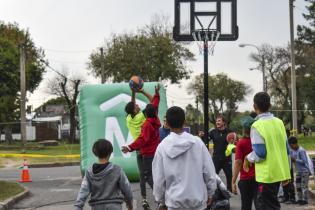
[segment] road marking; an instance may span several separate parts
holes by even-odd
[[[0,157],[14,157],[25,158],[29,157],[36,158],[80,158],[80,155],[79,154],[67,155],[49,155],[33,154],[1,154],[0,152]]]

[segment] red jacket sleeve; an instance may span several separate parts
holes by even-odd
[[[153,131],[153,129],[152,125],[148,123],[149,124],[144,124],[142,128],[140,136],[131,144],[128,146],[132,151],[134,150],[138,150],[142,147],[146,145],[150,140],[150,135]]]
[[[153,97],[151,104],[154,106],[158,114],[158,109],[160,100],[160,96],[158,91],[156,91],[154,96]]]

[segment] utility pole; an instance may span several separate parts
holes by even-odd
[[[20,99],[20,110],[21,114],[20,119],[21,119],[20,123],[21,131],[21,140],[23,145],[27,144],[26,143],[26,112],[25,108],[26,102],[26,96],[25,77],[25,50],[23,45],[21,45],[20,48],[20,90],[21,94]]]
[[[292,105],[292,125],[293,135],[296,135],[297,133],[297,110],[296,91],[296,81],[295,62],[295,55],[294,36],[294,0],[289,0],[290,20],[290,35],[291,55],[291,87],[292,101],[291,99]]]
[[[102,84],[105,83],[105,77],[104,62],[104,54],[102,46],[100,49],[101,57],[101,82]]]

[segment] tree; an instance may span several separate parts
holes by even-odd
[[[0,95],[3,100],[0,101],[0,107],[8,107],[10,111],[1,110],[2,113],[1,122],[11,122],[19,120],[19,106],[16,106],[18,99],[19,101],[20,73],[19,64],[20,56],[19,47],[23,46],[26,53],[26,91],[33,92],[42,80],[42,76],[45,70],[47,63],[44,59],[45,55],[42,49],[35,46],[35,44],[31,38],[29,32],[21,29],[17,24],[6,24],[0,21]],[[6,129],[6,140],[8,141],[13,138],[10,136],[12,124],[7,124]]]
[[[274,47],[268,44],[264,44],[259,47],[259,52],[251,53],[250,58],[255,62],[261,65],[263,58],[265,65],[265,70],[267,81],[268,87],[267,92],[270,94],[273,106],[272,107],[273,110],[277,110],[277,116],[281,118],[286,124],[291,122],[291,113],[287,111],[291,109],[291,80],[291,59],[289,46],[287,47]],[[261,68],[256,68],[261,71]]]
[[[198,109],[194,107],[190,104],[188,104],[185,109],[185,122],[186,126],[190,126],[191,132],[192,134],[196,134],[197,136],[199,129],[200,131],[201,123],[203,122],[203,118],[202,113]]]
[[[4,122],[4,124],[1,123],[0,126],[0,134],[1,136],[1,131],[4,130],[5,137],[5,141],[9,144],[11,144],[13,140],[12,135],[12,123],[19,119],[20,114],[18,111],[19,107],[19,104],[16,96],[10,96],[6,95],[1,97],[0,98],[0,122]]]
[[[315,54],[315,0],[306,0],[307,3],[308,1],[307,12],[302,15],[308,23],[307,25],[298,25],[297,30],[297,34],[298,36],[296,42],[296,48],[297,54],[296,58],[297,62],[297,72],[299,75],[297,83],[300,84],[299,88],[302,99],[300,102],[305,104],[307,110],[315,110],[315,100],[314,96],[315,86],[315,58],[314,60]],[[308,75],[308,77],[306,78],[300,75]],[[314,112],[309,112],[312,113],[314,116]]]
[[[36,114],[37,113],[40,112],[41,109],[44,108],[48,105],[65,105],[66,107],[67,103],[64,97],[56,97],[58,98],[53,98],[44,103],[34,110]]]
[[[210,116],[209,119],[211,123],[215,124],[215,117],[219,115],[219,114],[223,114],[226,119],[228,125],[234,116],[238,108],[239,103],[245,100],[246,95],[252,91],[249,86],[240,81],[237,81],[230,78],[224,73],[221,73],[213,76],[209,76],[208,82],[209,84],[209,112]],[[188,88],[188,92],[195,95],[200,102],[204,105],[203,88],[203,74],[195,77],[193,81],[189,84]]]
[[[105,43],[104,62],[104,67],[106,80],[115,82],[128,81],[132,75],[139,75],[146,81],[150,81],[169,80],[173,83],[177,83],[183,78],[188,79],[191,72],[185,65],[185,61],[194,60],[194,55],[184,45],[173,40],[170,27],[166,27],[165,21],[155,18],[152,23],[139,30],[137,34],[130,34],[114,35],[109,41]],[[94,75],[98,77],[101,76],[101,56],[98,50],[96,50],[90,55],[88,64],[89,68]]]
[[[76,130],[77,122],[76,118],[77,106],[77,97],[78,99],[79,89],[80,85],[84,82],[84,80],[79,78],[69,78],[64,74],[58,74],[57,76],[52,79],[48,82],[48,93],[63,98],[66,102],[67,108],[69,112],[70,124],[70,140],[69,138],[70,143],[75,143],[76,141]]]

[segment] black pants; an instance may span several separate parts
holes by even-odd
[[[143,157],[137,150],[137,163],[139,171],[140,179],[140,184],[141,196],[144,198],[146,198],[146,183],[144,175],[143,166]]]
[[[155,157],[143,157],[142,160],[143,173],[146,184],[147,182],[151,188],[152,190],[153,188],[153,181],[152,170],[152,166],[153,158]]]
[[[291,179],[289,183],[287,185],[283,186],[284,198],[287,202],[288,200],[291,201],[295,201],[295,195],[294,178],[293,170],[292,167],[290,171],[291,175]]]
[[[280,183],[281,182],[276,182],[278,183],[265,184],[267,183],[259,183],[258,188],[257,197],[257,201],[256,210],[279,210],[280,208],[280,204],[277,197],[279,189]]]
[[[256,200],[258,187],[258,183],[254,180],[256,179],[250,179],[248,180],[241,180],[238,182],[238,186],[241,194],[241,210],[251,210],[252,208],[252,203],[254,202],[256,208]]]
[[[221,159],[214,157],[213,156],[213,161],[215,168],[217,174],[219,174],[222,168],[225,174],[226,178],[227,189],[230,191],[232,191],[231,183],[232,179],[232,162],[231,158],[227,158]]]

